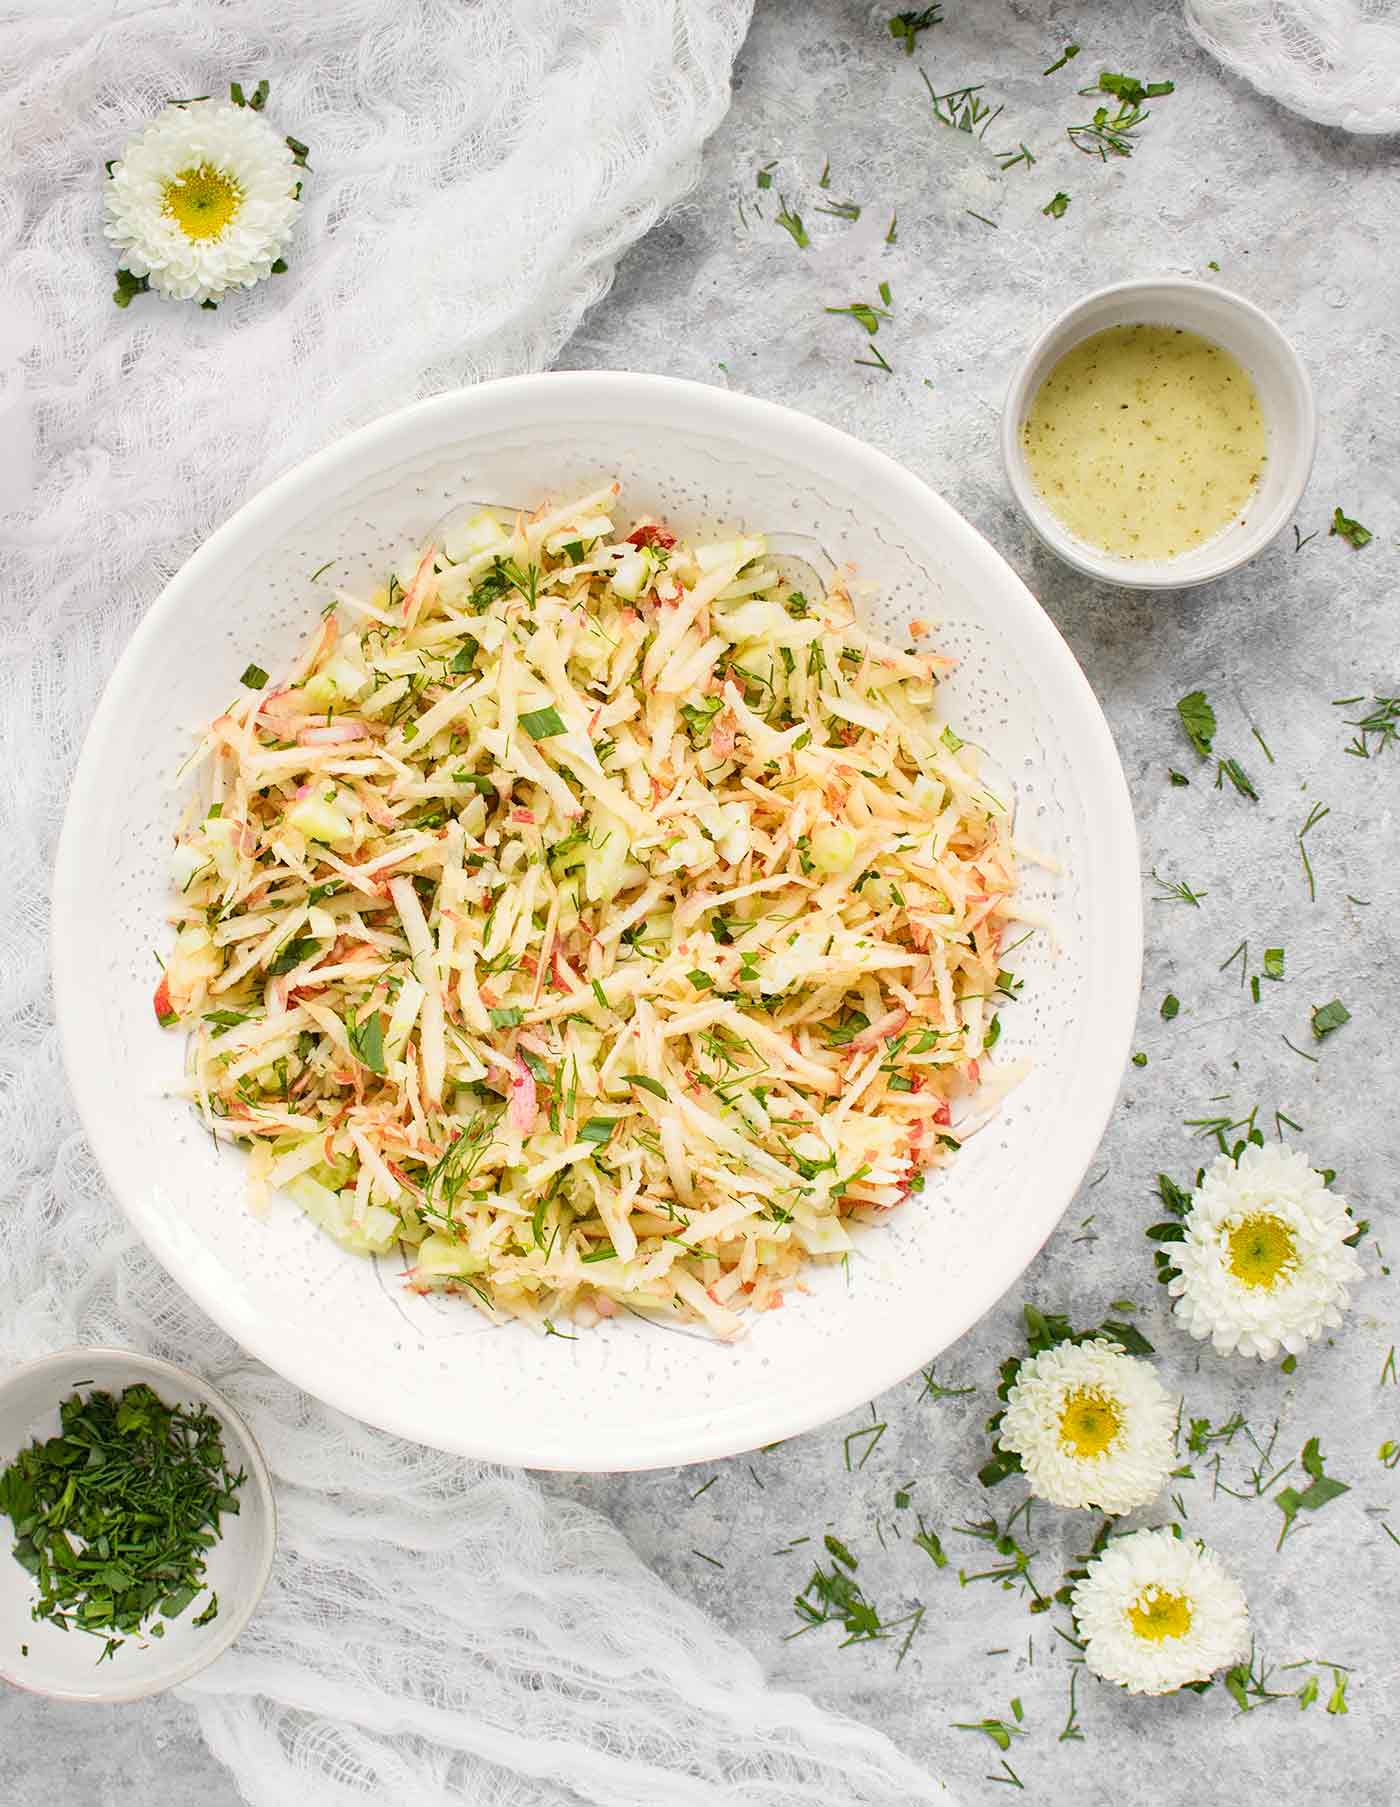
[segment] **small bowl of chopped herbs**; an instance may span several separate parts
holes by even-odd
[[[40,1359],[0,1378],[0,1678],[26,1690],[76,1702],[130,1702],[180,1684],[210,1663],[236,1639],[257,1607],[270,1573],[276,1540],[276,1508],[266,1464],[247,1424],[211,1387],[193,1374],[155,1358],[115,1349],[75,1348]]]

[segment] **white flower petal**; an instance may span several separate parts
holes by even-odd
[[[1348,1286],[1362,1276],[1361,1263],[1345,1240],[1357,1231],[1344,1200],[1328,1189],[1302,1153],[1275,1145],[1260,1148],[1250,1144],[1237,1164],[1226,1155],[1214,1159],[1185,1219],[1185,1242],[1171,1246],[1173,1263],[1180,1271],[1169,1283],[1177,1315],[1193,1337],[1210,1339],[1218,1352],[1272,1359],[1282,1350],[1296,1354],[1327,1329],[1337,1325],[1349,1301]],[[1269,1216],[1285,1226],[1293,1238],[1295,1260],[1272,1286],[1250,1284],[1236,1276],[1230,1265],[1230,1233],[1250,1216]]]
[[[1108,1513],[1125,1513],[1154,1499],[1174,1463],[1175,1405],[1150,1365],[1128,1356],[1114,1343],[1100,1340],[1082,1345],[1062,1343],[1023,1362],[1010,1392],[999,1436],[1000,1446],[1019,1455],[1032,1491],[1055,1504],[1070,1507],[1095,1506]],[[1087,1391],[1108,1401],[1119,1423],[1110,1443],[1098,1454],[1081,1455],[1062,1433],[1062,1417],[1073,1396]]]
[[[1135,1693],[1161,1694],[1209,1677],[1217,1670],[1246,1658],[1250,1643],[1247,1605],[1242,1589],[1205,1544],[1182,1540],[1166,1529],[1140,1531],[1111,1541],[1074,1590],[1071,1607],[1085,1648],[1085,1661],[1096,1674]],[[1181,1636],[1146,1638],[1135,1629],[1130,1613],[1154,1593],[1179,1596],[1189,1607],[1189,1626]]]
[[[299,171],[287,142],[261,113],[220,100],[167,107],[129,142],[104,184],[105,236],[123,252],[118,265],[148,279],[152,290],[168,299],[216,300],[232,287],[250,287],[268,275],[288,244],[301,207],[296,195]],[[234,183],[240,192],[239,206],[218,235],[191,239],[166,207],[167,187],[181,175],[208,165]]]

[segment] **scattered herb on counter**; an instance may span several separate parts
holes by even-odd
[[[988,1718],[975,1722],[951,1722],[953,1729],[963,1729],[981,1733],[986,1736],[1003,1752],[1009,1750],[1012,1737],[1027,1735],[1021,1721],[1024,1717],[1020,1699],[1012,1699],[1013,1724],[999,1718]]]
[[[268,682],[269,676],[268,672],[254,663],[250,663],[242,673],[239,680],[242,685],[253,690],[262,690]]]
[[[887,22],[890,35],[898,43],[902,43],[906,55],[913,56],[918,36],[943,21],[942,7],[937,4],[917,10],[907,10],[890,17]]]
[[[1204,759],[1212,755],[1213,739],[1217,726],[1215,713],[1203,690],[1195,690],[1180,698],[1176,706],[1181,725],[1195,751]]]
[[[1069,43],[1065,48],[1060,57],[1042,72],[1043,77],[1047,77],[1057,72],[1080,54],[1080,46],[1075,43]]]
[[[1315,1007],[1311,1014],[1312,1033],[1315,1039],[1320,1041],[1350,1020],[1351,1013],[1340,999],[1334,999],[1322,1006]]]
[[[1000,105],[993,109],[979,98],[985,84],[968,85],[939,94],[934,89],[926,73],[921,70],[921,75],[929,95],[935,118],[946,127],[982,137],[992,121],[1003,109]]]
[[[777,167],[776,160],[761,167],[756,174],[756,187],[762,191],[770,190],[773,183],[772,171]]]
[[[1285,972],[1285,949],[1279,948],[1265,948],[1263,959],[1263,977],[1275,981],[1283,981]]]
[[[927,1369],[921,1371],[923,1389],[919,1396],[921,1401],[926,1400],[938,1401],[942,1399],[973,1395],[977,1389],[973,1386],[957,1387],[948,1387],[936,1381],[934,1365],[930,1365]]]
[[[889,308],[865,302],[858,302],[842,307],[826,306],[823,311],[828,314],[849,316],[855,320],[872,336],[878,332],[880,320],[892,318]]]
[[[1180,1006],[1179,1000],[1173,993],[1168,993],[1163,999],[1160,1009],[1160,1017],[1166,1021],[1171,1021],[1179,1014]]]
[[[926,1612],[918,1602],[910,1612],[893,1621],[883,1620],[875,1603],[866,1597],[855,1573],[859,1561],[840,1540],[828,1533],[823,1540],[832,1564],[826,1569],[818,1562],[802,1591],[794,1597],[794,1610],[802,1624],[787,1635],[790,1639],[824,1624],[838,1622],[846,1633],[840,1648],[856,1643],[888,1639],[893,1632],[907,1626],[908,1630],[898,1649],[896,1668],[901,1664]]]
[[[853,363],[880,369],[889,374],[893,374],[893,368],[886,359],[878,346],[871,344],[868,348],[868,353],[866,357],[854,359]]]
[[[776,223],[790,234],[795,244],[800,248],[805,249],[809,247],[811,242],[800,215],[790,210],[784,196],[780,194],[780,210],[776,216]]]
[[[922,1514],[918,1514],[919,1529],[912,1540],[916,1546],[924,1551],[940,1570],[948,1565],[948,1559],[937,1534],[925,1525]]]
[[[818,205],[815,210],[850,222],[859,220],[862,210],[861,205],[850,200]]]
[[[1174,83],[1167,81],[1144,83],[1135,77],[1103,71],[1093,87],[1081,90],[1081,94],[1106,93],[1119,102],[1112,114],[1106,106],[1099,107],[1088,123],[1067,128],[1067,135],[1078,150],[1106,161],[1109,156],[1130,157],[1135,147],[1132,136],[1150,115],[1141,105],[1142,101],[1174,93]]]
[[[1199,908],[1201,900],[1209,894],[1205,891],[1195,891],[1188,882],[1164,879],[1153,867],[1151,875],[1160,888],[1154,901],[1178,901],[1190,904]]]
[[[1337,536],[1342,537],[1355,549],[1364,548],[1374,537],[1372,533],[1358,521],[1345,515],[1341,507],[1335,507],[1328,537]]]
[[[1175,769],[1168,768],[1168,781],[1174,787],[1189,787],[1190,781],[1186,775]]]
[[[1023,163],[1028,169],[1036,163],[1037,158],[1022,141],[1016,149],[993,153],[997,159],[1003,174]]]
[[[1296,522],[1293,528],[1295,536],[1295,553],[1299,552],[1309,543],[1318,536],[1318,529],[1306,536],[1302,536]]]
[[[1041,210],[1044,215],[1058,219],[1063,217],[1070,204],[1071,197],[1062,191],[1058,191]]]
[[[1242,941],[1220,965],[1218,970],[1224,972],[1239,959],[1241,971],[1240,977],[1242,986],[1245,982],[1248,959],[1248,939]]]
[[[130,1635],[163,1636],[164,1623],[181,1615],[203,1589],[206,1552],[218,1541],[220,1517],[240,1510],[236,1495],[246,1476],[229,1470],[218,1419],[205,1407],[169,1406],[147,1385],[128,1386],[119,1398],[103,1391],[72,1395],[60,1404],[60,1434],[28,1445],[0,1475],[0,1509],[14,1524],[14,1558],[36,1579],[40,1594],[31,1616],[106,1638],[99,1661],[111,1656]],[[207,1609],[194,1623],[208,1623],[214,1612]]]
[[[1308,886],[1310,901],[1316,901],[1316,888],[1315,877],[1304,839],[1316,825],[1330,813],[1330,807],[1315,802],[1296,837]]]
[[[1218,761],[1215,788],[1221,789],[1225,778],[1229,779],[1234,788],[1242,795],[1254,801],[1259,801],[1258,793],[1249,777],[1237,760],[1228,756]]]
[[[1299,1511],[1316,1511],[1350,1490],[1349,1486],[1326,1474],[1318,1437],[1312,1437],[1304,1446],[1300,1458],[1305,1472],[1309,1477],[1309,1485],[1301,1491],[1292,1487],[1282,1488],[1274,1497],[1274,1502],[1285,1515],[1276,1548],[1280,1548],[1292,1529]]]
[[[1134,1053],[1131,1058],[1132,1063],[1135,1067],[1142,1068],[1148,1064],[1148,1056],[1143,1052],[1139,1051]]]
[[[871,1408],[872,1423],[848,1434],[843,1440],[844,1465],[847,1472],[857,1472],[864,1467],[888,1428],[887,1423],[875,1420],[873,1404]],[[865,1440],[858,1460],[852,1462],[852,1446],[858,1444]]]
[[[1400,741],[1400,696],[1374,696],[1367,712],[1362,718],[1346,718],[1346,724],[1360,730],[1344,751],[1356,757],[1369,758],[1373,752],[1380,752]],[[1334,707],[1350,706],[1364,702],[1364,698],[1357,696],[1334,701]],[[1376,737],[1374,748],[1370,737]]]

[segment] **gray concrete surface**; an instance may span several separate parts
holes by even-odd
[[[1175,5],[951,0],[910,60],[885,35],[883,7],[767,0],[739,62],[734,109],[710,148],[697,195],[636,248],[560,363],[659,370],[743,388],[833,420],[905,461],[951,499],[1025,575],[1083,663],[1113,726],[1137,807],[1144,867],[1192,883],[1202,904],[1149,901],[1141,1051],[1085,1188],[1020,1287],[937,1365],[938,1380],[976,1392],[933,1401],[917,1377],[872,1403],[884,1435],[844,1447],[862,1414],[757,1456],[688,1471],[546,1481],[607,1511],[677,1590],[700,1600],[764,1659],[777,1679],[880,1726],[971,1803],[1000,1803],[1015,1789],[992,1742],[953,1723],[1025,1712],[1005,1759],[1030,1798],[1085,1807],[1258,1806],[1338,1799],[1378,1807],[1395,1801],[1397,1543],[1400,1483],[1376,1455],[1400,1430],[1400,1391],[1382,1373],[1397,1332],[1390,1215],[1396,1162],[1396,816],[1400,745],[1360,760],[1332,698],[1400,691],[1400,446],[1393,143],[1358,141],[1290,117],[1219,71],[1188,39]],[[1008,500],[995,448],[998,405],[1015,353],[1059,306],[1097,284],[1160,272],[1214,279],[1256,300],[1292,334],[1317,383],[1322,443],[1298,529],[1241,574],[1186,596],[1128,597],[1084,582],[1040,550]],[[955,1529],[1020,1503],[1015,1480],[988,1496],[975,1481],[998,1363],[1016,1348],[1022,1297],[1090,1324],[1126,1297],[1191,1415],[1248,1424],[1144,1523],[1175,1515],[1214,1544],[1247,1587],[1262,1663],[1347,1665],[1346,1714],[1328,1714],[1330,1666],[1315,1705],[1266,1699],[1242,1714],[1223,1692],[1136,1701],[1080,1676],[1077,1738],[1065,1738],[1070,1672],[1062,1611],[1032,1615],[1020,1590],[958,1577],[993,1565],[986,1548]],[[1298,1140],[1370,1221],[1364,1288],[1343,1328],[1293,1373],[1204,1354],[1165,1315],[1144,1235],[1159,1169],[1186,1179],[1213,1149],[1186,1120],[1247,1113],[1273,1135],[1277,1110],[1304,1127]],[[7,1807],[234,1804],[239,1794],[176,1702],[90,1713],[0,1696],[0,1801]],[[887,1619],[926,1609],[902,1664],[898,1639],[843,1647],[833,1627],[789,1639],[814,1542],[830,1529],[858,1555],[864,1589]],[[1063,131],[1093,111],[1075,92],[1104,68],[1176,81],[1176,93],[1154,104],[1134,157],[1106,165],[1076,153]],[[1352,1488],[1275,1550],[1282,1514],[1246,1478],[1278,1425],[1267,1474],[1320,1434],[1330,1470]],[[1198,686],[1212,695],[1222,751],[1239,757],[1258,787],[1258,803],[1214,786],[1176,726],[1175,698]],[[1049,1592],[1098,1521],[1037,1507],[1021,1540]],[[978,82],[1003,111],[981,142],[931,123],[920,65],[940,92]],[[821,307],[875,297],[890,282],[894,315],[877,337],[894,374],[858,367],[865,334]],[[1245,938],[1253,971],[1266,945],[1287,947],[1287,979],[1254,1004],[1224,961]],[[899,227],[893,247],[832,216],[817,205],[851,198]],[[1314,1046],[1309,1009],[1339,996],[1353,1020]],[[1360,553],[1325,531],[1336,504],[1376,533]],[[773,221],[777,193],[802,215],[815,243],[803,253]],[[1309,898],[1296,835],[1315,801],[1330,809],[1309,836],[1317,899]],[[951,1563],[941,1571],[910,1540],[916,1510],[941,1537]],[[1039,161],[1001,172],[992,151],[1026,143]],[[1309,1670],[1274,1667],[1268,1687],[1295,1691]],[[1041,77],[1067,40],[1084,46],[1071,67]],[[1063,220],[1039,211],[1058,189],[1073,197]],[[776,159],[772,191],[758,192],[755,171]],[[1168,990],[1182,1000],[1176,1021],[1158,1014]]]

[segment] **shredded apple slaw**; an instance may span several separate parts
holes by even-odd
[[[975,752],[937,719],[937,679],[952,661],[886,644],[859,626],[844,577],[820,597],[796,590],[756,536],[688,546],[650,519],[620,535],[617,485],[523,516],[480,510],[367,600],[339,592],[310,645],[279,684],[254,665],[199,747],[202,797],[190,807],[172,857],[178,934],[154,1000],[160,1022],[189,1028],[188,1093],[215,1136],[249,1147],[255,1204],[282,1189],[345,1248],[370,1255],[404,1247],[410,1286],[463,1292],[488,1319],[592,1323],[623,1308],[735,1336],[745,1310],[778,1306],[808,1260],[846,1256],[852,1224],[879,1220],[958,1145],[999,1086],[983,1068],[1012,979],[999,964],[1016,881],[1009,814],[979,777]]]

